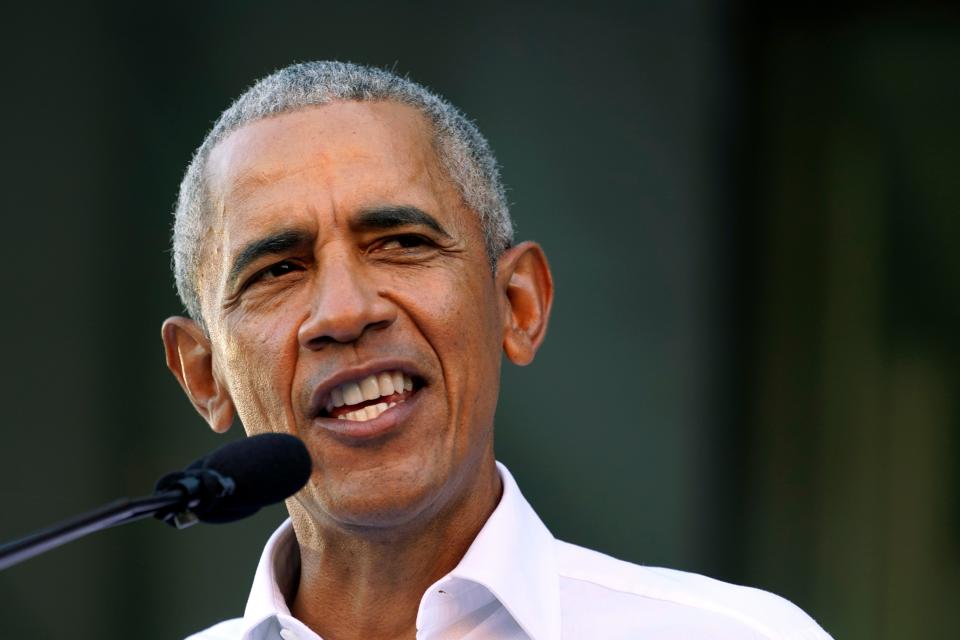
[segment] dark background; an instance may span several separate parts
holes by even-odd
[[[177,185],[192,152],[221,110],[257,78],[293,61],[334,58],[392,67],[444,94],[477,120],[502,161],[520,239],[540,240],[553,264],[558,294],[549,337],[534,366],[506,369],[497,428],[498,453],[555,535],[639,563],[676,567],[778,592],[807,610],[838,639],[948,638],[960,623],[959,343],[960,221],[960,13],[945,2],[771,11],[758,2],[665,1],[603,4],[488,2],[478,5],[317,2],[196,2],[9,5],[2,20],[2,255],[0,500],[2,541],[116,497],[147,493],[158,476],[241,434],[217,438],[194,413],[164,366],[158,328],[164,317],[180,311],[168,269],[167,240]],[[284,514],[279,506],[236,525],[175,531],[149,521],[103,532],[0,574],[0,638],[177,638],[222,618],[240,615],[262,543]]]

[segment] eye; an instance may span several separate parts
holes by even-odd
[[[414,234],[403,234],[390,237],[382,241],[376,248],[383,250],[406,249],[412,249],[431,244],[430,240],[422,236]]]
[[[303,267],[293,262],[285,260],[271,265],[259,271],[251,277],[246,286],[253,285],[264,280],[271,280],[281,278],[289,274],[302,271]]]
[[[269,276],[270,277],[279,277],[295,271],[295,267],[292,263],[285,261],[272,265],[262,272],[261,273],[261,277]]]

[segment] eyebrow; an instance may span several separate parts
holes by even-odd
[[[297,230],[283,230],[253,241],[244,246],[232,263],[227,280],[231,286],[235,281],[248,266],[263,256],[281,254],[312,241],[308,233]]]
[[[351,227],[357,230],[376,229],[380,230],[406,226],[424,226],[449,239],[450,235],[433,216],[414,206],[406,205],[389,205],[362,210],[351,223]]]
[[[433,216],[414,206],[406,205],[390,205],[362,210],[350,224],[356,230],[376,229],[380,230],[408,226],[424,226],[449,239],[450,235]],[[249,265],[264,256],[281,254],[313,241],[308,233],[299,230],[289,229],[279,231],[260,239],[254,240],[245,245],[233,261],[228,274],[227,282],[230,287]]]

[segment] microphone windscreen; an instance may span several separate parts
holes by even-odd
[[[225,496],[195,510],[195,515],[202,521],[210,523],[230,522],[248,516],[265,506],[281,501],[295,493],[308,482],[312,469],[312,463],[308,450],[301,440],[288,434],[262,434],[242,439],[224,446],[191,464],[187,469],[210,469],[234,481],[235,489],[231,495]]]

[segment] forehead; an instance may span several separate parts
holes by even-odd
[[[276,194],[269,191],[273,187],[288,190],[297,184],[309,182],[314,192],[339,190],[338,196],[350,196],[349,188],[363,191],[371,196],[390,193],[391,188],[429,182],[429,188],[436,188],[436,180],[447,181],[433,147],[431,128],[422,114],[411,106],[390,102],[338,102],[332,104],[307,108],[255,121],[232,132],[212,150],[207,167],[207,174],[212,194],[222,210],[259,195],[268,200]]]

